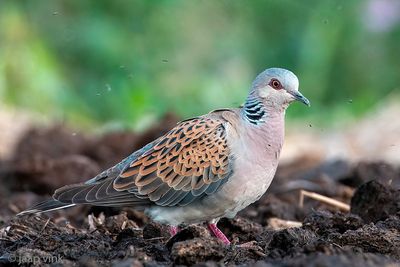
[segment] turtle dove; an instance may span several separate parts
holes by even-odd
[[[84,183],[65,186],[55,191],[52,199],[38,204],[18,215],[44,212],[73,206],[79,204],[87,204],[99,206],[124,207],[128,206],[144,210],[149,217],[158,222],[170,225],[172,233],[176,233],[178,225],[182,223],[188,224],[206,222],[211,232],[226,244],[231,244],[228,239],[215,225],[221,217],[232,218],[241,210],[261,197],[267,190],[274,177],[284,139],[284,122],[285,110],[294,99],[310,106],[309,101],[298,90],[298,78],[290,71],[279,68],[270,68],[258,75],[253,83],[245,104],[241,108],[216,110],[205,115],[179,122],[175,128],[127,157],[118,164]]]

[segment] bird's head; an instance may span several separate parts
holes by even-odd
[[[292,102],[296,100],[301,102],[306,105],[310,106],[309,100],[300,93],[298,88],[299,86],[299,82],[297,76],[292,72],[288,70],[280,68],[269,68],[264,71],[257,76],[252,85],[251,94],[254,94],[258,97],[267,105],[278,109],[285,108]]]

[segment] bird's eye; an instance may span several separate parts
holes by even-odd
[[[279,80],[275,79],[271,79],[270,83],[268,84],[274,89],[279,90],[283,88],[282,85]]]

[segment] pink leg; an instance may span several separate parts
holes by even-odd
[[[217,227],[216,223],[207,223],[208,228],[215,236],[216,237],[221,240],[224,244],[229,245],[232,243],[229,240],[221,230]]]
[[[172,237],[176,235],[177,234],[179,230],[177,226],[170,226],[170,229],[169,230]]]

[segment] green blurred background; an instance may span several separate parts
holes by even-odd
[[[389,97],[398,97],[400,82],[400,1],[396,0],[254,0],[250,1],[236,0],[196,0],[142,1],[124,0],[102,1],[63,0],[11,1],[0,0],[0,104],[42,113],[52,119],[63,120],[82,128],[114,122],[137,129],[149,124],[170,111],[184,117],[202,114],[216,108],[238,106],[243,102],[253,78],[265,68],[275,66],[287,68],[299,75],[301,91],[312,101],[312,108],[308,109],[298,104],[292,106],[288,112],[289,119],[313,120],[328,124],[335,120],[345,120],[358,118]]]

